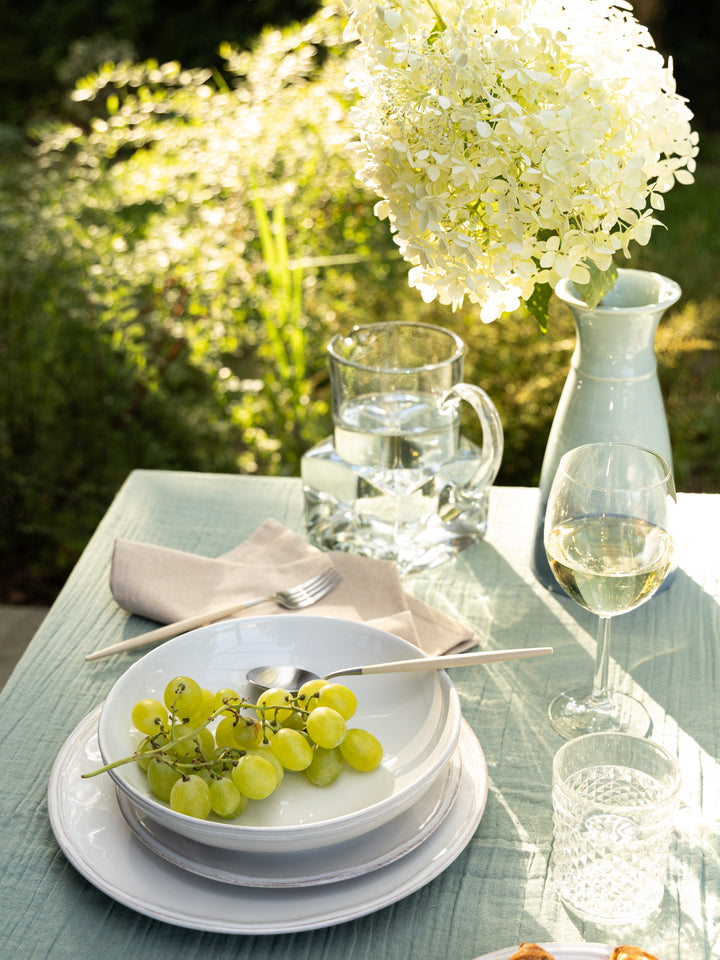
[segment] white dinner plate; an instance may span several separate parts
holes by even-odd
[[[209,879],[244,886],[286,888],[343,881],[387,866],[424,842],[450,812],[458,792],[462,768],[461,754],[464,749],[472,749],[472,740],[462,730],[459,745],[443,773],[422,798],[409,809],[388,823],[361,837],[315,851],[305,851],[301,853],[266,853],[238,852],[198,843],[164,827],[135,807],[121,791],[116,791],[121,812],[133,832],[154,853],[179,867]]]
[[[582,944],[560,943],[541,943],[540,946],[553,955],[554,960],[608,960],[614,948],[606,945],[586,943]],[[508,960],[519,949],[518,945],[486,954],[475,960]]]
[[[131,831],[120,812],[112,779],[104,775],[83,779],[80,774],[98,767],[100,759],[97,738],[98,707],[79,724],[59,753],[52,770],[48,790],[48,806],[51,825],[58,844],[74,867],[98,889],[137,912],[181,927],[233,934],[276,934],[318,929],[361,917],[401,900],[442,873],[464,851],[481,819],[488,794],[487,768],[482,750],[467,722],[462,721],[463,739],[462,770],[456,800],[445,819],[422,844],[392,864],[359,877],[325,885],[288,889],[251,888],[212,881],[176,867],[151,852]]]

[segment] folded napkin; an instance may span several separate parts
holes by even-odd
[[[266,520],[250,538],[225,555],[213,559],[155,545],[122,539],[115,541],[109,583],[113,597],[123,609],[165,624],[211,611],[295,586],[322,571],[332,562],[344,578],[323,600],[295,613],[363,621],[412,642],[428,655],[461,652],[477,643],[471,629],[404,591],[395,563],[339,552],[323,553],[275,520]],[[271,601],[237,613],[242,616],[287,612]]]

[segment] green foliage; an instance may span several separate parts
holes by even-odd
[[[468,344],[465,378],[484,387],[498,406],[507,436],[499,483],[536,484],[544,447],[574,341],[572,321],[562,306],[551,301],[549,332],[544,336],[529,312],[484,326],[473,307],[454,313],[424,301],[407,286],[407,268],[342,151],[349,134],[343,82],[341,20],[328,6],[300,27],[264,31],[251,51],[225,43],[223,73],[152,62],[108,64],[79,83],[73,97],[76,123],[39,126],[32,154],[18,137],[0,135],[0,579],[3,600],[50,600],[130,469],[149,468],[297,475],[301,454],[331,431],[329,379],[325,348],[334,332],[377,319],[416,319],[452,327]],[[668,197],[667,231],[637,261],[679,279],[687,297],[664,325],[659,353],[682,489],[718,489],[720,445],[716,429],[720,376],[717,323],[720,307],[717,272],[718,159],[709,157],[698,186]]]
[[[78,86],[75,101],[88,109],[88,127],[56,125],[38,129],[35,155],[5,162],[0,189],[0,461],[5,481],[1,489],[0,562],[8,592],[13,570],[33,568],[38,592],[49,572],[48,592],[55,589],[130,468],[142,466],[293,474],[302,450],[329,430],[327,399],[313,389],[326,375],[322,344],[335,326],[348,323],[358,292],[388,268],[372,263],[370,251],[392,246],[339,151],[344,110],[338,63],[319,64],[318,45],[328,50],[339,44],[339,21],[327,15],[303,31],[266,31],[253,55],[227,47],[228,69],[239,77],[236,88],[213,84],[210,71],[149,64],[108,65]]]
[[[532,294],[527,300],[526,303],[528,309],[536,319],[540,328],[543,333],[547,332],[550,304],[553,291],[550,284],[536,284]]]
[[[717,229],[720,218],[720,136],[702,139],[700,161],[694,186],[683,188],[684,198],[670,192],[662,218],[668,229],[654,234],[652,244],[639,253],[636,265],[672,276],[683,287],[683,299],[660,326],[656,340],[659,374],[669,420],[678,489],[708,492],[720,491],[720,293],[720,234]]]
[[[604,297],[613,287],[617,278],[617,268],[614,262],[606,271],[601,271],[592,263],[588,263],[590,278],[586,284],[573,284],[579,295],[591,308],[598,306]]]
[[[0,123],[23,123],[35,115],[64,114],[68,105],[64,93],[75,81],[108,60],[178,60],[188,67],[223,68],[218,49],[222,42],[233,41],[246,49],[266,24],[286,25],[307,18],[318,9],[319,0],[203,0],[191,3],[174,0],[79,0],[37,0],[28,6],[7,1],[0,4],[0,85],[4,93],[0,103]]]

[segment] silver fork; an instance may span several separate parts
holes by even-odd
[[[285,609],[299,609],[313,605],[327,595],[343,577],[333,566],[321,573],[290,589],[232,604],[221,609],[178,621],[128,639],[86,655],[85,660],[96,660],[112,654],[140,647],[177,636],[190,630],[227,618],[240,611],[267,601],[273,601]]]

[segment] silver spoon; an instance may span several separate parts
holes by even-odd
[[[478,652],[413,659],[346,668],[328,673],[322,678],[328,680],[341,676],[435,670],[547,655],[553,653],[553,647],[535,647]],[[254,667],[245,674],[248,681],[255,686],[264,689],[279,687],[293,693],[309,680],[319,679],[318,675],[305,669],[287,665]]]

